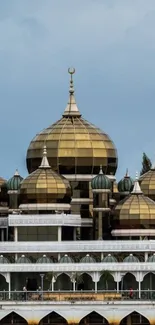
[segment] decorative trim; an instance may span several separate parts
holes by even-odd
[[[54,214],[46,215],[48,214],[42,215],[34,215],[30,214],[26,215],[22,214],[16,215],[18,214],[9,215],[8,220],[8,225],[11,226],[37,226],[64,226],[81,227],[81,216],[79,215],[69,214],[65,214],[61,213],[63,214]]]
[[[149,240],[131,240],[133,241],[128,240],[120,241],[122,240],[113,241],[96,240],[92,241],[68,241],[61,242],[53,241],[37,242],[33,241],[29,242],[0,242],[0,250],[1,254],[8,253],[24,253],[22,254],[31,253],[39,253],[43,254],[52,253],[81,253],[98,253],[96,252],[112,254],[121,252],[132,253],[136,252],[137,253],[141,252],[142,253],[146,252],[151,253],[155,253],[155,240],[147,241]],[[110,263],[107,264],[110,265]]]

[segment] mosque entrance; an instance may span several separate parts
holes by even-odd
[[[140,324],[145,325],[150,325],[150,323],[147,318],[144,317],[144,316],[137,312],[134,312],[130,314],[124,318],[122,320],[120,323],[120,325],[142,325]]]
[[[28,325],[27,321],[22,317],[16,313],[14,312],[12,312],[0,320],[0,325],[10,325],[14,324],[19,325]]]
[[[48,325],[46,324],[50,325],[48,324],[59,325],[68,325],[68,324],[65,318],[64,318],[60,315],[55,312],[53,312],[47,315],[43,318],[40,320],[39,325]]]

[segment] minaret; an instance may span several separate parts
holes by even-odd
[[[74,68],[70,68],[69,67],[68,72],[70,75],[70,83],[69,94],[69,98],[68,103],[65,110],[63,114],[64,117],[80,117],[81,115],[77,106],[74,93],[73,75],[75,73],[75,69]]]
[[[107,233],[108,235],[109,223],[109,214],[110,210],[109,203],[109,196],[111,189],[111,182],[107,176],[103,174],[102,166],[100,166],[100,169],[99,174],[92,179],[91,185],[94,198],[93,201],[93,212],[95,233],[94,235],[95,239],[103,239],[103,238]]]

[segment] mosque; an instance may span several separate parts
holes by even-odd
[[[0,324],[31,324],[35,325],[56,324],[112,324],[118,325],[145,324],[155,324],[154,308],[155,298],[155,167],[141,177],[137,174],[134,180],[129,176],[128,170],[117,184],[115,175],[118,162],[117,150],[112,140],[106,133],[83,118],[75,99],[73,77],[75,69],[69,69],[70,78],[69,99],[61,119],[37,134],[32,140],[28,148],[26,160],[28,175],[24,180],[17,170],[9,180],[0,179]]]

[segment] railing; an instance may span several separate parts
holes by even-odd
[[[36,292],[28,291],[0,291],[0,301],[23,301],[27,302],[34,301],[45,301],[62,302],[66,302],[75,303],[79,301],[95,302],[100,301],[122,301],[131,300],[129,301],[138,300],[151,300],[155,301],[155,290],[141,290],[143,291],[134,290],[133,292],[129,290],[122,290],[118,292],[116,291],[75,291],[76,292],[70,291],[34,291]]]

